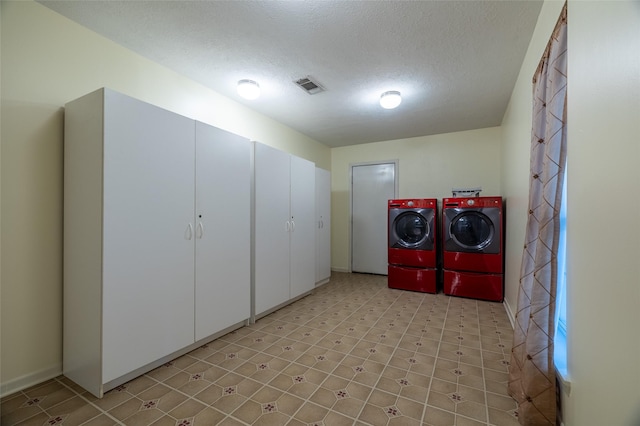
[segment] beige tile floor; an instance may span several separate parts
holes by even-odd
[[[101,399],[97,399],[62,376],[1,399],[1,425],[152,425],[165,426],[216,425],[435,425],[517,425],[516,403],[507,395],[506,387],[512,332],[503,304],[389,289],[384,276],[334,273],[330,283],[316,289],[314,293],[248,326],[226,335],[109,392]]]

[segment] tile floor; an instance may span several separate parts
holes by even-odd
[[[438,425],[517,425],[516,403],[507,395],[506,385],[512,332],[503,304],[388,289],[385,276],[333,273],[330,283],[316,289],[314,293],[248,326],[226,335],[109,392],[101,399],[97,399],[62,376],[1,399],[1,425],[152,425],[165,426],[214,425]]]

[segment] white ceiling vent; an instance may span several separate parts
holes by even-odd
[[[317,82],[312,80],[311,77],[308,76],[295,81],[295,84],[301,88],[307,93],[311,95],[316,94],[326,90]]]

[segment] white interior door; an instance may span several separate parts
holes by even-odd
[[[387,275],[387,218],[388,200],[396,197],[396,162],[387,162],[389,163],[357,165],[351,166],[352,179],[351,196],[352,202],[351,231],[351,255],[352,263],[351,268],[353,272],[381,274]]]

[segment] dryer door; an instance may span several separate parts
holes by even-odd
[[[495,254],[500,253],[500,216],[499,209],[495,208],[471,209],[455,209],[445,209],[445,243],[444,248],[446,251],[461,252],[468,252],[488,254]]]
[[[389,246],[393,248],[400,248],[418,250],[432,250],[434,241],[433,232],[433,219],[435,215],[434,209],[397,209],[391,220],[389,232]]]

